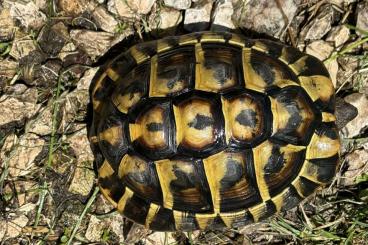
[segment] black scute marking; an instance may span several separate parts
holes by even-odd
[[[127,201],[123,211],[124,216],[135,221],[136,222],[144,225],[147,217],[150,206],[150,203],[134,194],[131,198]]]
[[[151,132],[153,132],[162,131],[163,129],[163,124],[161,123],[152,122],[154,123],[150,123],[146,125],[147,130]]]
[[[249,126],[247,127],[255,128],[257,124],[258,120],[257,120],[255,111],[250,109],[244,109],[246,110],[242,110],[236,117],[235,120],[240,124],[244,126]]]
[[[202,163],[198,162],[194,162],[195,169],[190,173],[184,172],[179,168],[175,165],[173,166],[174,174],[176,177],[176,179],[171,181],[170,185],[170,189],[174,197],[174,202],[173,209],[177,210],[186,211],[201,212],[210,211],[212,208],[212,203],[210,197],[209,189],[204,183],[205,175],[203,169],[199,166]],[[186,196],[181,193],[194,188],[198,191],[198,200],[186,200]]]
[[[114,88],[114,81],[108,77],[105,77],[103,81],[101,83],[101,87],[100,87],[95,91],[94,98],[95,99],[99,101],[101,101],[105,99],[105,98],[111,94],[111,92]]]
[[[168,80],[167,84],[166,85],[169,90],[173,89],[176,83],[185,79],[185,75],[181,74],[181,71],[185,71],[187,68],[187,67],[183,65],[184,66],[180,66],[180,68],[175,67],[169,67],[169,69],[166,69],[159,73],[158,76],[160,79],[164,79]]]
[[[174,164],[173,171],[174,169],[174,174],[176,177],[176,179],[170,182],[170,189],[176,191],[174,192],[178,192],[184,189],[187,189],[195,187],[195,184],[196,176],[193,175],[193,173],[188,174],[184,172],[179,168],[175,165]]]
[[[316,134],[320,136],[325,136],[333,140],[337,140],[339,137],[337,129],[334,123],[322,123],[320,127],[316,130]]]
[[[297,206],[303,198],[298,194],[294,186],[290,185],[288,188],[287,194],[283,196],[283,201],[281,209],[282,212],[287,211]]]
[[[252,57],[251,59],[251,63],[252,67],[257,74],[262,77],[263,80],[269,85],[273,84],[275,78],[275,74],[270,65],[266,63],[261,63],[258,61],[252,61]]]
[[[305,197],[306,197],[313,193],[315,189],[320,185],[302,176],[299,177],[299,178],[301,190],[300,190],[302,195]]]
[[[211,69],[213,72],[213,77],[217,80],[219,84],[223,85],[225,84],[227,80],[231,80],[232,78],[232,69],[230,65],[224,62],[223,62],[216,60],[206,60],[204,65],[206,68],[207,69]]]
[[[188,125],[190,127],[194,128],[198,130],[202,130],[213,125],[214,123],[214,121],[212,117],[209,117],[201,114],[197,114],[193,120],[194,121],[189,122]]]
[[[272,149],[271,155],[267,162],[267,163],[264,168],[265,173],[266,175],[271,174],[278,173],[283,167],[285,163],[284,155],[285,154],[280,152],[280,148],[278,146],[274,146]]]
[[[155,41],[152,41],[150,42],[139,44],[136,45],[137,50],[138,50],[150,56],[152,56],[156,54],[157,52],[157,45]]]
[[[308,56],[305,60],[305,65],[303,71],[298,75],[301,76],[306,76],[321,75],[327,77],[329,77],[329,74],[327,70],[323,64],[320,60],[312,56]]]
[[[267,200],[265,203],[265,207],[259,218],[259,222],[260,221],[264,220],[268,218],[275,213],[276,213],[277,210],[275,204],[271,201],[273,200]]]
[[[220,182],[221,184],[221,189],[225,190],[232,187],[242,179],[240,178],[244,175],[243,170],[241,163],[233,159],[228,159],[226,163],[226,172],[224,176],[221,180]]]
[[[111,190],[110,191],[110,197],[116,202],[118,202],[123,195],[125,191],[124,187],[119,180],[119,178],[115,172],[113,175],[108,177],[102,178],[100,177],[98,181],[100,186],[105,189]]]
[[[156,214],[154,218],[150,224],[149,223],[149,228],[158,231],[174,231],[175,229],[175,221],[172,210],[166,209],[161,207]]]
[[[323,183],[327,183],[331,181],[335,175],[336,171],[336,167],[338,163],[339,159],[339,158],[338,154],[334,155],[334,156],[327,158],[313,159],[309,160],[311,163],[317,167],[317,180],[323,182]]]

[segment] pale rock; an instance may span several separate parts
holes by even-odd
[[[118,0],[109,0],[108,5],[108,9],[110,12],[118,14],[120,17],[127,18],[133,18],[138,16],[136,15],[143,15],[147,14],[151,11],[152,7],[155,2],[155,0],[128,0],[124,1]]]
[[[10,15],[20,23],[20,25],[28,29],[33,29],[37,30],[43,26],[46,23],[47,19],[46,15],[43,13],[33,1],[26,2],[20,1],[16,1],[18,2],[8,2],[8,6],[10,9]]]
[[[102,6],[99,6],[93,11],[92,16],[93,20],[94,20],[98,27],[104,31],[112,33],[114,33],[116,30],[118,23],[116,19]]]
[[[313,18],[311,22],[306,25],[301,32],[301,36],[306,40],[316,40],[320,39],[331,30],[331,26],[333,21],[334,14],[334,10],[332,6],[333,5],[326,5],[322,6],[318,14]]]
[[[77,158],[77,162],[73,178],[69,187],[68,191],[75,194],[79,194],[83,196],[87,196],[90,192],[94,184],[95,174],[93,170],[93,154],[90,148],[90,145],[87,137],[87,133],[86,128],[70,136],[67,141],[74,152]]]
[[[106,227],[106,223],[102,220],[101,220],[94,215],[91,215],[88,225],[85,235],[85,238],[92,242],[96,242],[100,241],[103,234],[103,232]]]
[[[27,224],[29,220],[23,213],[22,215],[16,216],[10,220],[7,220],[5,224],[0,225],[4,227],[5,225],[5,230],[6,232],[4,236],[6,238],[15,238],[19,236],[22,232],[22,228],[24,228]],[[2,223],[1,220],[0,223]]]
[[[100,32],[85,30],[73,30],[70,32],[70,36],[74,43],[83,50],[94,60],[98,57],[104,54],[110,47],[114,45],[117,41],[114,36],[114,34],[106,32]]]
[[[82,14],[82,13],[88,9],[88,5],[89,1],[87,0],[60,0],[58,1],[57,1],[59,9],[62,11],[64,15],[71,16],[75,17]]]
[[[306,47],[306,53],[314,56],[320,60],[323,61],[330,57],[330,56],[334,50],[334,47],[322,40],[318,40],[311,43]],[[326,67],[329,72],[332,81],[335,87],[336,87],[337,77],[338,67],[338,63],[336,59],[334,59],[325,64]]]
[[[235,23],[240,26],[260,33],[264,33],[272,36],[279,37],[285,29],[289,23],[286,23],[282,13],[279,7],[277,6],[276,1],[262,0],[250,0],[246,1],[235,1],[234,4],[234,11],[235,9],[234,18]],[[282,9],[286,17],[287,17],[290,22],[294,17],[296,15],[298,6],[302,1],[298,0],[283,0],[285,1],[280,1]]]
[[[26,120],[30,118],[34,115],[36,114],[40,107],[41,106],[33,103],[32,103],[21,101],[16,98],[4,95],[0,98],[0,107],[2,111],[1,110],[0,117],[0,126],[3,126],[9,123],[16,122],[18,123],[16,124],[22,125]]]
[[[350,29],[343,25],[339,25],[341,26],[336,26],[331,29],[327,36],[326,41],[333,42],[335,47],[339,47],[341,46],[348,41],[350,34]]]
[[[35,161],[37,157],[42,151],[45,144],[45,140],[31,133],[27,133],[20,137],[19,142],[14,149],[14,152],[11,153],[7,159],[9,168],[9,177],[15,178],[26,175],[36,168]]]
[[[0,163],[4,162],[5,159],[9,157],[9,155],[14,147],[17,143],[18,142],[18,138],[17,135],[13,134],[8,134],[10,135],[7,135],[3,143],[3,145],[0,152]]]
[[[74,194],[78,194],[87,197],[91,191],[93,187],[95,178],[96,177],[94,172],[92,168],[87,168],[90,166],[85,166],[79,165],[81,166],[76,166],[74,173],[73,178],[68,189],[69,192]]]
[[[357,20],[356,27],[366,32],[368,32],[368,1],[363,1],[359,3],[357,9]],[[365,36],[367,35],[358,31],[357,30],[358,35]]]
[[[48,7],[49,9],[49,4],[48,0],[32,0],[34,1],[36,6],[41,10],[44,12],[48,11],[49,10]]]
[[[173,238],[172,233],[158,232],[153,232],[152,234],[146,237],[146,244],[149,245],[157,245],[174,244],[178,242]],[[167,243],[165,243],[165,237],[167,233]]]
[[[125,218],[121,215],[115,215],[111,217],[110,217],[108,221],[107,222],[109,227],[119,238],[120,242],[127,242],[125,243],[130,244],[132,243],[128,243],[124,233],[124,225],[123,225],[125,221],[124,220]],[[136,224],[133,224],[133,228],[135,225],[140,226]],[[129,233],[128,235],[129,238]],[[141,225],[140,227],[142,227]],[[132,232],[128,232],[130,233]]]
[[[17,199],[19,207],[21,207],[23,213],[24,212],[28,212],[32,210],[32,206],[34,205],[32,202],[38,195],[37,191],[28,191],[31,190],[36,190],[40,188],[37,182],[36,181],[28,180],[20,180],[15,182],[15,187],[17,195]]]
[[[4,241],[5,235],[6,235],[7,225],[7,221],[2,218],[0,220],[0,241]]]
[[[172,8],[162,7],[161,7],[159,11],[153,11],[149,18],[150,28],[154,30],[165,30],[179,25],[182,20],[182,13],[178,10]]]
[[[164,2],[166,6],[181,10],[182,9],[186,9],[190,8],[191,4],[191,0],[164,0]]]
[[[16,75],[19,63],[11,60],[9,59],[4,59],[6,60],[1,60],[0,73],[0,92],[4,86],[5,88],[5,83],[10,80]]]
[[[23,102],[27,102],[35,104],[37,103],[38,96],[38,92],[37,88],[33,87],[28,88],[26,85],[22,84],[14,84],[14,85],[6,87],[4,90],[4,92],[8,95],[17,99],[18,99]]]
[[[189,31],[202,31],[207,29],[210,22],[213,3],[212,1],[206,0],[202,2],[200,2],[193,7],[188,9],[185,11],[184,24],[184,28],[188,30]]]
[[[52,120],[53,116],[52,109],[52,103],[49,103],[46,107],[42,108],[40,112],[38,113],[37,117],[29,121],[26,126],[26,129],[28,132],[43,136],[50,135],[52,131]]]
[[[17,60],[19,60],[29,55],[33,52],[39,49],[38,48],[36,45],[34,40],[29,36],[25,36],[23,37],[16,37],[16,38],[13,42],[13,44],[9,54],[11,56]]]
[[[358,112],[358,113],[357,117],[348,123],[342,130],[344,137],[348,138],[352,138],[364,132],[364,131],[368,126],[368,102],[367,95],[360,93],[355,93],[347,96],[344,99],[346,102],[351,104],[357,108]]]
[[[343,174],[341,178],[340,183],[341,185],[346,186],[354,185],[356,182],[356,178],[368,173],[368,151],[363,149],[361,150],[356,150],[351,153],[348,154],[345,159],[345,164],[347,164],[347,168],[346,170]]]
[[[68,137],[67,141],[74,152],[77,158],[77,165],[85,165],[87,161],[88,162],[90,163],[89,167],[92,168],[93,166],[93,160],[94,160],[92,151],[91,150],[89,141],[87,137],[87,131],[85,127],[84,129],[78,132],[73,134],[69,137]]]
[[[223,26],[230,29],[235,29],[235,26],[232,20],[232,18],[234,11],[233,5],[231,0],[226,0],[222,1],[219,1],[215,9],[212,24],[214,25]]]
[[[14,21],[11,17],[10,10],[5,8],[4,8],[0,10],[0,42],[12,40],[16,26]]]
[[[357,76],[353,74],[355,74],[359,66],[359,59],[355,56],[342,56],[337,59],[339,64],[339,68],[337,77],[338,79],[337,83],[337,87],[340,87],[345,82],[344,86],[353,85],[354,81],[355,81]]]

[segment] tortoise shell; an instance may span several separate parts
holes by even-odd
[[[103,195],[126,217],[153,230],[167,231],[176,230],[216,229],[223,227],[237,227],[262,220],[278,212],[285,211],[295,206],[318,187],[327,183],[334,177],[339,157],[340,144],[334,116],[334,89],[326,69],[319,60],[294,48],[266,40],[252,40],[236,34],[207,32],[201,32],[138,44],[117,56],[98,71],[91,85],[90,93],[93,107],[93,121],[89,131],[89,135],[98,171],[98,182]]]

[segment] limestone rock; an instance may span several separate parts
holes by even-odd
[[[4,96],[0,97],[0,107],[2,111],[2,113],[0,113],[0,127],[12,123],[17,124],[17,126],[19,126],[23,125],[26,120],[30,118],[34,115],[36,114],[40,107],[41,106],[33,103],[32,103],[20,101],[19,99],[12,97],[4,95]]]
[[[70,36],[74,43],[88,54],[93,60],[102,55],[115,43],[114,40],[114,36],[112,33],[102,32],[98,32],[86,30],[73,30],[70,32]]]
[[[46,15],[42,12],[40,10],[34,2],[35,1],[15,1],[17,2],[13,2],[8,6],[10,9],[10,15],[11,15],[13,19],[18,20],[21,25],[27,29],[31,29],[38,30],[45,24],[47,19]]]
[[[87,10],[89,1],[85,0],[77,0],[79,1],[71,0],[60,0],[58,1],[57,1],[59,9],[63,12],[64,15],[69,16],[75,17],[81,14],[85,11]]]
[[[8,41],[12,39],[16,27],[15,24],[14,20],[11,17],[10,10],[5,8],[4,8],[0,10],[0,42]]]
[[[185,11],[184,26],[185,29],[192,32],[195,31],[203,31],[207,29],[208,29],[209,24],[211,16],[212,7],[213,5],[212,1],[206,0],[202,2],[200,2],[193,7],[188,9]]]
[[[33,39],[28,36],[23,36],[25,37],[16,37],[14,41],[13,40],[13,44],[9,54],[11,56],[17,60],[24,58],[32,53],[37,51],[38,49]]]
[[[359,5],[358,3],[357,12],[357,20],[356,27],[367,32],[368,32],[368,2],[366,1],[362,1]],[[357,33],[362,36],[363,36],[367,35],[358,31]]]
[[[235,8],[235,15],[234,17],[239,26],[242,27],[253,30],[260,33],[264,33],[272,36],[279,37],[286,27],[288,23],[286,23],[279,7],[277,6],[276,1],[262,0],[251,0],[249,1],[237,1]],[[302,2],[299,0],[286,0],[284,1],[280,1],[282,9],[289,21],[291,21],[295,15],[297,10],[298,5]]]
[[[354,185],[356,182],[356,178],[364,174],[368,174],[368,151],[363,149],[361,150],[356,150],[346,156],[346,159],[347,169],[343,174],[341,178],[340,184],[347,186]]]
[[[191,4],[191,0],[164,0],[165,5],[169,7],[171,7],[177,9],[186,9],[190,8]]]
[[[99,6],[93,11],[92,16],[93,20],[94,20],[98,27],[107,32],[114,33],[116,30],[118,23],[116,19],[102,6]]]
[[[10,178],[16,178],[22,176],[24,176],[31,172],[35,167],[36,159],[42,151],[46,141],[36,135],[29,133],[24,134],[19,140],[19,144],[15,148],[13,153],[11,153],[8,159],[9,173]]]
[[[175,27],[175,26],[179,25],[182,20],[182,13],[178,10],[172,8],[162,7],[161,7],[159,11],[153,11],[149,18],[150,28],[154,30],[164,30]]]
[[[224,0],[226,1],[219,1],[215,9],[212,24],[215,25],[222,26],[231,29],[235,29],[234,22],[233,24],[232,18],[234,11],[232,1],[228,0]]]
[[[364,131],[364,129],[368,127],[368,102],[367,95],[360,93],[355,93],[344,97],[345,101],[351,104],[357,108],[358,112],[358,113],[357,117],[348,123],[342,130],[343,135],[347,138],[352,138],[356,136],[357,136]]]
[[[155,2],[155,0],[127,0],[123,1],[119,0],[109,0],[108,5],[108,10],[113,13],[117,14],[121,17],[126,18],[133,18],[137,16],[135,15],[147,14],[150,12],[152,7]]]
[[[334,10],[332,6],[333,5],[324,5],[320,10],[318,14],[312,19],[312,21],[305,26],[302,31],[301,34],[302,37],[305,37],[306,40],[318,40],[320,39],[326,34],[330,31],[334,16]]]
[[[341,46],[348,41],[350,34],[350,30],[346,26],[342,25],[334,27],[333,27],[329,33],[326,39],[326,41],[333,42],[336,48]]]

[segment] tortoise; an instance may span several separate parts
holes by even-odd
[[[95,157],[99,187],[104,196],[127,218],[152,230],[162,231],[234,228],[261,221],[277,213],[291,209],[321,186],[326,185],[334,177],[339,159],[340,142],[336,124],[334,87],[322,62],[312,56],[280,43],[264,39],[249,39],[239,34],[207,31],[175,36],[137,44],[108,62],[97,71],[90,88],[93,111],[93,119],[89,131],[89,138]]]

